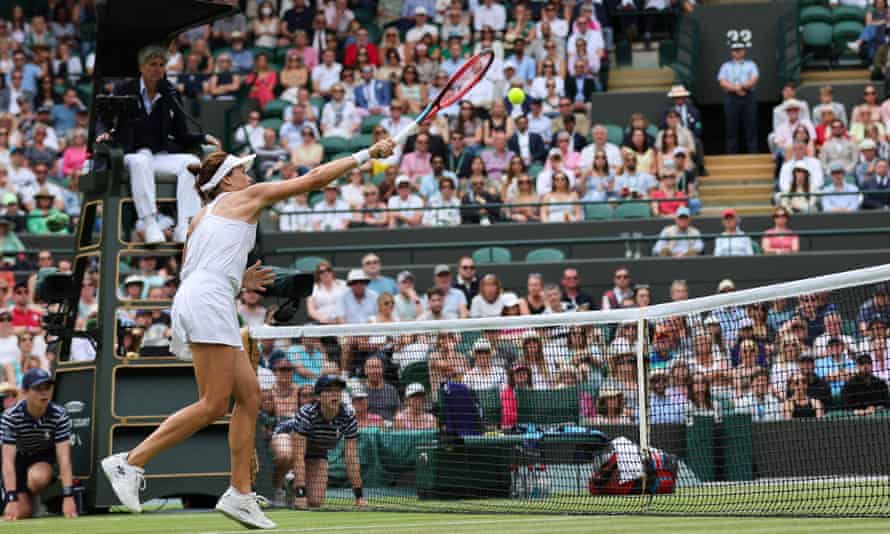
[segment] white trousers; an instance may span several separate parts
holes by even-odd
[[[197,215],[201,208],[200,198],[195,188],[195,177],[188,171],[187,166],[193,163],[201,163],[195,155],[185,153],[175,154],[162,153],[154,154],[146,147],[137,152],[124,155],[124,162],[130,174],[132,194],[137,214],[140,219],[157,213],[155,173],[169,173],[177,176],[176,204],[177,208],[177,227],[187,227],[191,219]]]

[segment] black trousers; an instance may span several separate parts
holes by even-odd
[[[742,142],[744,142],[744,147],[748,153],[758,153],[757,124],[757,103],[754,91],[748,91],[743,97],[734,93],[726,93],[724,101],[724,108],[726,124],[726,150],[728,154],[742,153]]]

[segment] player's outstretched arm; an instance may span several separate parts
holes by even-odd
[[[342,176],[355,167],[365,163],[370,158],[385,158],[392,154],[395,146],[394,142],[389,138],[376,143],[367,150],[361,151],[353,155],[330,162],[315,168],[299,177],[279,182],[258,184],[250,187],[248,191],[259,203],[259,209],[272,205],[295,195],[321,189],[330,182]]]
[[[363,492],[363,487],[361,475],[361,468],[358,450],[358,439],[346,439],[344,444],[345,450],[345,461],[347,470],[347,474],[355,494],[355,504],[360,507],[367,506],[367,502],[364,497]]]

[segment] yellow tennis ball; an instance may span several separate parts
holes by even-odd
[[[508,91],[508,101],[514,105],[520,105],[525,101],[526,96],[523,90],[519,88],[513,88]]]

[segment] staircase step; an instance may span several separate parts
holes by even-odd
[[[731,181],[735,180],[740,181],[760,180],[773,182],[773,174],[772,170],[764,172],[765,171],[732,170],[720,171],[708,170],[710,174],[702,179],[703,183],[706,183],[712,179],[722,181]]]
[[[816,71],[805,71],[801,72],[801,79],[802,83],[819,83],[847,81],[865,83],[869,78],[869,73],[868,69],[836,69],[838,70]]]
[[[770,200],[770,195],[759,192],[747,193],[710,194],[702,191],[699,195],[704,205],[726,204],[735,206],[742,204],[767,204]]]
[[[767,215],[772,213],[772,206],[766,203],[762,204],[738,205],[736,204],[714,205],[703,207],[701,211],[701,216],[710,216],[719,217],[725,209],[730,208],[734,209],[738,214],[743,216],[748,215]]]
[[[613,93],[662,93],[667,91],[671,88],[671,83],[661,84],[648,84],[644,85],[636,84],[625,86],[614,86],[610,80],[608,92]]]
[[[773,183],[755,184],[712,184],[704,181],[699,188],[699,191],[702,196],[742,196],[759,194],[768,197],[773,191]]]
[[[734,175],[723,176],[721,175],[716,175],[712,173],[705,177],[700,177],[697,182],[703,187],[712,186],[735,185],[747,185],[756,186],[763,185],[774,186],[775,180],[770,176]]]
[[[614,78],[625,79],[650,79],[663,80],[668,79],[672,80],[674,76],[673,70],[664,66],[663,68],[629,68],[615,69],[610,72],[610,80]]]
[[[735,171],[758,172],[772,172],[774,169],[774,162],[770,160],[762,162],[744,162],[740,163],[734,162],[713,161],[709,162],[706,159],[706,164],[708,168],[709,172],[731,172]]]
[[[708,156],[705,157],[706,165],[734,164],[749,164],[756,163],[771,162],[772,158],[770,154],[738,154],[736,155],[730,155]]]

